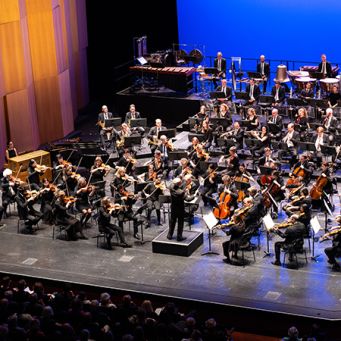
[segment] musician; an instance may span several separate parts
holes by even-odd
[[[290,161],[290,165],[292,166],[296,160],[297,154],[297,141],[301,140],[300,139],[300,135],[296,130],[295,132],[295,127],[294,123],[289,123],[287,127],[287,132],[283,138],[282,141],[286,144],[288,149],[288,153],[293,157]],[[285,151],[281,151],[281,155],[285,154]]]
[[[337,118],[333,116],[333,109],[331,108],[327,108],[325,117],[323,121],[323,127],[325,130],[326,131],[334,134],[335,133],[338,126],[338,122]]]
[[[262,193],[263,192],[259,190],[254,186],[252,186],[248,188],[249,197],[250,196],[253,200],[253,205],[252,209],[256,212],[257,212],[257,217],[256,215],[255,220],[258,224],[260,218],[262,218],[266,213],[264,202],[264,198]]]
[[[155,181],[158,176],[154,169],[154,165],[150,163],[147,167],[148,167],[148,171],[141,175],[143,175],[143,180],[144,182],[148,182]],[[138,176],[139,178],[141,177],[139,176]]]
[[[302,223],[305,227],[305,235],[306,237],[310,236],[310,230],[311,212],[311,207],[307,204],[304,203],[300,205],[298,213],[298,218],[297,220]]]
[[[98,115],[97,125],[99,126],[100,131],[100,138],[102,146],[102,149],[106,150],[106,145],[105,137],[106,135],[109,140],[112,140],[108,137],[110,136],[113,129],[113,127],[109,126],[104,126],[106,125],[105,121],[113,118],[113,114],[112,113],[108,111],[108,107],[106,105],[102,105],[101,111]]]
[[[270,194],[274,200],[277,204],[277,205],[275,204],[271,201],[271,202],[273,209],[273,219],[277,219],[278,215],[278,204],[283,200],[285,199],[285,195],[284,192],[285,188],[283,176],[282,178],[280,171],[276,170],[273,170],[271,176],[271,181],[268,187],[268,190]]]
[[[10,158],[16,157],[18,155],[17,150],[14,145],[13,141],[10,141],[8,144],[7,148],[5,152],[5,161],[8,162]]]
[[[187,153],[190,158],[196,151],[197,146],[201,143],[200,142],[198,138],[197,137],[193,137],[191,141],[191,145],[187,148]]]
[[[110,199],[108,197],[104,197],[101,201],[101,205],[99,209],[98,216],[98,227],[100,233],[105,233],[107,240],[107,246],[110,251],[112,249],[111,240],[115,232],[118,234],[120,241],[121,245],[125,247],[130,247],[130,245],[126,242],[123,231],[121,227],[111,223],[110,221],[113,213],[112,212],[113,205],[110,203]]]
[[[118,167],[111,184],[110,184],[112,196],[116,199],[120,198],[120,193],[121,193],[126,190],[126,187],[130,186],[132,181],[135,179],[127,175],[124,167]]]
[[[86,180],[86,179],[82,177],[78,180],[78,184],[75,191],[76,193],[76,199],[77,197],[76,206],[77,210],[82,213],[80,221],[81,226],[85,226],[89,219],[91,218],[92,210],[90,202],[91,197],[94,195],[95,191],[95,186],[93,185],[89,185]]]
[[[261,154],[263,153],[265,148],[270,146],[270,138],[268,128],[267,126],[263,126],[262,125],[260,133],[259,131],[251,131],[251,135],[256,138],[256,144],[252,147],[250,149],[251,152],[254,156],[256,153]]]
[[[226,103],[222,103],[219,107],[219,111],[217,117],[220,118],[224,118],[229,120],[230,122],[231,120],[231,118],[228,105]]]
[[[38,190],[39,192],[40,186],[40,175],[44,173],[44,171],[39,171],[37,162],[33,159],[32,158],[29,162],[28,169],[28,182],[31,188],[31,189]]]
[[[110,171],[111,167],[104,164],[102,158],[99,156],[97,156],[94,161],[94,163],[91,167],[90,171],[91,175],[90,183],[96,186],[97,188],[96,192],[100,197],[104,197],[105,195],[105,182],[104,177],[108,175]]]
[[[237,148],[234,146],[233,146],[229,148],[229,154],[227,158],[226,158],[223,154],[219,160],[219,163],[224,163],[227,169],[227,174],[232,176],[235,175],[235,174],[239,167],[239,158],[237,152]]]
[[[313,171],[310,167],[308,160],[307,155],[303,154],[301,154],[297,163],[295,163],[289,175],[290,176],[296,176],[298,175],[294,173],[299,173],[300,169],[304,171],[304,179],[303,179],[306,185],[309,183]]]
[[[55,185],[51,184],[47,178],[43,178],[43,186],[42,190],[40,190],[41,203],[40,210],[43,214],[43,221],[51,225],[54,224],[53,212],[52,212],[56,198],[55,193],[56,195],[57,188]]]
[[[116,167],[124,167],[125,169],[125,173],[135,178],[135,166],[137,162],[137,161],[132,154],[130,148],[124,148],[124,151],[122,155],[116,164]]]
[[[214,66],[217,70],[218,72],[217,76],[219,77],[226,78],[226,60],[227,59],[223,58],[222,52],[218,52],[217,54],[217,58],[214,61]]]
[[[160,195],[163,195],[164,191],[166,188],[165,184],[162,182],[160,178],[156,178],[154,182],[149,182],[143,190],[143,194],[146,198],[147,212],[148,226],[147,224],[146,228],[150,227],[151,215],[151,214],[154,208],[156,210],[157,220],[157,225],[162,225],[161,222],[161,205],[159,199]]]
[[[199,181],[190,174],[188,174],[184,176],[184,182],[183,186],[185,190],[185,212],[189,214],[189,219],[192,219],[195,211],[197,211],[197,210],[199,206]]]
[[[249,122],[249,126],[248,124],[247,130],[257,130],[259,125],[259,121],[258,117],[256,113],[256,110],[252,107],[247,110],[247,119]]]
[[[301,137],[304,139],[307,133],[310,128],[308,114],[306,108],[302,107],[300,109],[299,107],[294,124],[295,130],[301,133]]]
[[[151,128],[147,136],[149,140],[149,143],[152,154],[154,154],[155,151],[157,147],[159,138],[159,132],[168,129],[164,126],[162,126],[162,122],[161,119],[156,119],[155,122],[155,126]]]
[[[316,131],[316,134],[312,137],[312,141],[315,145],[316,150],[317,154],[317,157],[321,158],[322,156],[321,149],[321,145],[328,145],[329,143],[329,138],[324,132],[324,128],[321,126],[319,126]]]
[[[6,224],[2,223],[1,222],[3,216],[4,210],[4,209],[0,204],[0,227],[4,227],[5,225]]]
[[[237,150],[243,147],[244,130],[242,128],[241,130],[240,123],[237,121],[236,120],[233,124],[232,128],[230,128],[230,130],[224,133],[219,137],[229,141],[231,140],[233,141],[233,145],[237,148]],[[227,144],[227,147],[231,147],[232,146]]]
[[[130,104],[129,109],[129,110],[125,115],[125,119],[124,123],[125,123],[132,129],[130,130],[137,131],[142,136],[145,131],[146,130],[142,127],[131,127],[131,120],[142,118],[139,112],[137,111],[136,110],[135,104]]]
[[[255,83],[254,79],[251,78],[247,86],[246,87],[246,93],[247,93],[249,97],[248,100],[248,104],[254,104],[259,101],[258,100],[260,95],[260,90],[258,85],[256,84]]]
[[[330,93],[328,97],[328,101],[329,107],[333,108],[337,107],[339,102],[341,99],[341,95],[339,91],[339,89],[337,85],[333,85]]]
[[[173,151],[174,149],[174,147],[171,141],[169,140],[168,139],[166,135],[161,135],[160,138],[161,143],[158,145],[157,150],[159,150],[166,166],[168,166],[169,156],[169,152]]]
[[[257,72],[261,74],[263,81],[263,95],[266,91],[267,85],[267,82],[270,76],[270,67],[269,63],[265,62],[265,56],[263,55],[260,56],[260,61],[257,65]]]
[[[227,87],[227,83],[226,79],[222,79],[221,81],[221,85],[216,88],[217,93],[218,92],[222,92],[224,93],[224,97],[226,101],[231,101],[232,99],[232,88],[228,86]]]
[[[169,229],[167,236],[167,239],[172,240],[176,224],[177,222],[177,241],[182,241],[186,239],[186,237],[183,237],[183,231],[185,211],[185,202],[184,204],[186,194],[185,189],[182,185],[182,180],[179,178],[174,178],[169,188],[171,196],[171,217]]]
[[[182,178],[187,174],[191,174],[192,172],[192,170],[189,163],[189,160],[185,158],[181,158],[180,161],[180,163],[176,170],[174,171],[173,178],[180,177],[178,178]]]
[[[82,227],[78,219],[77,219],[72,215],[68,213],[69,209],[74,202],[73,200],[69,200],[66,196],[64,191],[59,191],[57,196],[58,196],[54,206],[55,224],[66,226],[65,231],[67,232],[68,240],[78,240],[77,232],[80,232],[80,237],[86,239],[82,231],[83,231]]]
[[[80,179],[81,175],[73,171],[72,165],[70,165],[63,169],[64,175],[60,178],[64,181],[63,182],[62,184],[58,185],[61,189],[65,189],[69,196],[70,195],[74,195],[77,187],[78,181]]]
[[[203,142],[203,147],[206,149],[210,148],[213,140],[213,133],[212,128],[209,126],[209,122],[206,120],[205,119],[202,123],[202,127],[201,128],[198,132],[199,134],[203,134],[204,135]]]
[[[291,202],[290,202],[282,208],[286,213],[289,216],[293,214],[297,214],[299,212],[301,205],[305,205],[310,209],[312,202],[312,200],[309,194],[309,191],[307,187],[303,187],[297,196],[292,198]]]
[[[217,172],[214,165],[210,164],[206,172],[205,171],[203,187],[201,191],[202,198],[205,206],[209,203],[209,199],[207,198],[212,198],[212,194],[217,193],[218,187],[218,181]]]
[[[206,170],[205,161],[208,161],[209,157],[210,157],[208,153],[205,152],[201,144],[197,144],[196,151],[192,154],[190,163],[193,168],[193,176],[197,177],[198,175],[203,176]]]
[[[322,54],[321,57],[321,61],[319,64],[318,68],[318,72],[321,72],[325,77],[326,78],[332,78],[332,68],[331,63],[327,61],[327,59],[326,54]]]
[[[208,118],[208,111],[206,107],[206,105],[201,105],[198,113],[194,115],[194,117],[196,120],[196,126],[199,127],[200,127],[202,122],[207,118]]]
[[[158,176],[162,176],[163,177],[167,175],[168,171],[168,165],[166,165],[162,156],[162,154],[160,150],[155,150],[154,156],[151,161],[152,166],[153,164],[154,170]]]
[[[312,88],[312,84],[309,82],[308,81],[305,85],[304,89],[302,89],[299,95],[300,98],[305,99],[310,98],[314,98],[314,89]]]
[[[275,260],[272,264],[277,266],[281,266],[280,257],[280,250],[285,249],[291,247],[293,242],[298,239],[301,239],[302,247],[304,242],[303,238],[306,232],[304,224],[298,221],[298,215],[292,215],[287,221],[288,227],[283,233],[280,229],[276,229],[276,224],[274,228],[273,228],[280,237],[284,238],[284,241],[279,241],[275,243]],[[289,261],[292,261],[293,255],[289,253]]]
[[[285,88],[282,86],[280,81],[275,81],[275,85],[272,88],[271,94],[274,98],[274,103],[272,103],[272,106],[278,106],[282,104],[285,99]]]
[[[14,181],[14,177],[12,175],[12,170],[11,170],[7,168],[3,171],[3,177],[1,182],[2,198],[2,204],[4,211],[5,214],[7,214],[7,208],[10,203],[14,200],[19,184],[19,181]]]
[[[222,178],[222,184],[219,186],[218,191],[218,198],[224,192],[230,194],[232,199],[230,203],[230,209],[232,215],[234,210],[234,209],[238,207],[237,198],[238,200],[238,194],[233,178],[228,175],[224,175]]]
[[[331,173],[328,162],[322,162],[321,166],[321,170],[320,173],[321,177],[327,180],[326,184],[323,187],[323,191],[327,194],[332,194],[333,192],[333,181]]]
[[[255,181],[252,176],[251,173],[246,170],[246,168],[245,164],[241,163],[238,168],[238,169],[235,174],[234,180],[236,185],[238,185],[239,183],[240,188],[238,192],[238,201],[241,202],[246,196],[246,192],[247,190],[250,186],[250,181]]]
[[[272,156],[272,151],[269,147],[265,147],[264,150],[264,154],[263,156],[259,158],[258,162],[258,166],[271,167],[272,162],[273,163],[276,163],[275,159]]]
[[[128,137],[132,135],[132,132],[127,123],[122,123],[120,131],[116,132],[116,144],[118,151],[120,155],[123,153],[124,142],[126,137]]]
[[[270,129],[270,125],[269,128],[270,134],[269,132],[270,137],[275,139],[277,140],[281,138],[283,125],[282,118],[279,114],[277,108],[273,108],[271,113],[271,117],[268,122],[269,123],[275,125],[275,128]]]
[[[332,270],[337,271],[341,270],[340,269],[340,265],[336,262],[336,257],[341,251],[341,217],[340,215],[335,218],[335,220],[339,226],[338,226],[333,229],[332,229],[320,239],[324,240],[332,238],[332,245],[331,247],[327,247],[324,251],[327,257],[328,257],[328,261],[332,266]]]

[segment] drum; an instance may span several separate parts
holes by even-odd
[[[334,85],[338,86],[339,84],[339,80],[336,78],[325,78],[320,80],[321,89],[325,91],[326,92],[331,92],[331,90]]]
[[[314,87],[316,83],[316,79],[315,78],[305,77],[299,77],[295,79],[295,83],[297,84],[298,89],[303,90],[305,88],[306,84],[310,82],[312,85],[312,87]]]

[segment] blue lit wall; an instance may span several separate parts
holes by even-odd
[[[335,0],[189,0],[177,0],[178,14],[179,44],[204,44],[206,55],[216,55],[216,51],[222,51],[225,57],[236,56],[247,58],[258,58],[260,54],[265,54],[268,59],[312,61],[319,61],[321,53],[326,53],[330,62],[341,62],[341,15],[341,0]]]

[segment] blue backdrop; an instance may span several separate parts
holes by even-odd
[[[177,0],[178,14],[179,44],[190,44],[183,48],[189,50],[196,44],[199,48],[203,44],[205,48],[205,55],[215,56],[217,51],[222,51],[224,57],[239,56],[246,58],[257,58],[264,53],[267,59],[314,61],[319,62],[321,53],[327,53],[327,59],[333,63],[341,62],[341,26],[340,22],[341,6],[341,0],[220,0]]]

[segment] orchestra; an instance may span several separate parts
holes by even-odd
[[[312,119],[309,105],[295,107],[297,115],[291,115],[291,109],[286,104],[287,94],[280,80],[276,80],[271,92],[274,100],[265,111],[257,104],[261,93],[257,79],[250,78],[246,87],[248,98],[240,115],[232,115],[228,102],[233,100],[233,92],[226,82],[226,62],[219,53],[215,64],[222,84],[216,90],[224,93],[224,99],[215,104],[215,112],[208,111],[209,105],[203,103],[191,117],[195,123],[191,128],[196,134],[182,145],[174,138],[167,138],[166,129],[159,117],[142,140],[148,148],[149,156],[143,160],[138,160],[137,149],[125,146],[125,139],[137,133],[143,135],[146,130],[132,129],[131,120],[140,119],[141,115],[132,103],[118,131],[109,124],[113,116],[104,105],[96,123],[99,128],[99,137],[101,148],[110,149],[106,142],[114,139],[118,154],[109,166],[107,159],[99,155],[95,156],[85,175],[79,168],[82,160],[74,164],[67,160],[60,154],[55,157],[53,169],[35,158],[29,161],[24,180],[7,168],[3,171],[1,182],[2,200],[0,212],[2,218],[7,219],[9,204],[16,202],[21,216],[25,217],[25,228],[28,233],[34,233],[33,227],[41,220],[48,225],[58,224],[64,226],[68,240],[87,239],[83,231],[96,219],[100,233],[105,233],[108,249],[112,248],[112,238],[116,232],[122,246],[129,246],[125,240],[124,223],[131,220],[133,226],[133,238],[140,240],[138,214],[142,211],[148,222],[145,228],[155,225],[162,226],[161,216],[163,205],[159,197],[168,196],[170,204],[170,221],[167,239],[172,240],[177,224],[177,241],[184,241],[184,221],[187,216],[191,221],[201,205],[205,212],[211,211],[230,239],[222,244],[226,262],[231,264],[231,258],[238,258],[239,247],[247,234],[258,231],[261,219],[268,213],[275,220],[281,217],[272,230],[285,240],[274,244],[276,258],[274,264],[280,265],[280,250],[295,239],[304,237],[310,224],[311,208],[319,208],[326,199],[332,200],[335,181],[334,174],[340,148],[340,128],[337,108],[339,99],[339,86],[332,86],[324,98],[329,100],[328,108],[313,108],[318,114]],[[340,267],[334,258],[339,247],[341,233],[331,231],[323,236],[322,240],[333,239],[333,246],[324,250],[335,271]],[[269,66],[262,55],[256,70],[261,74],[264,92],[269,81]],[[297,99],[313,98],[315,89],[309,81],[301,91],[297,91]],[[330,73],[330,65],[323,54],[320,69],[327,77]],[[171,162],[169,156],[179,149],[185,156]],[[7,157],[14,157],[14,146],[13,141]],[[156,223],[151,218],[154,209],[156,213]],[[52,169],[52,179],[46,175]],[[144,167],[143,173],[138,172],[139,167]]]

